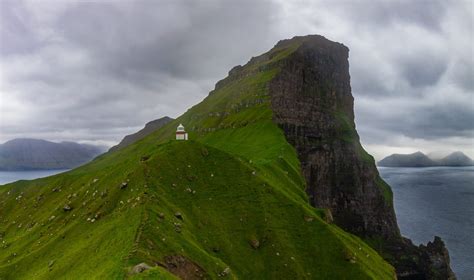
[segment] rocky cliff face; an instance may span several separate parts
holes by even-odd
[[[429,279],[456,279],[450,267],[449,257],[449,253],[440,237],[435,236],[434,241],[429,243],[425,246],[421,244],[419,248],[420,255],[420,259],[422,262],[422,266],[424,270],[424,275]]]
[[[288,140],[297,150],[302,166],[302,170],[307,182],[307,191],[312,205],[330,209],[337,224],[349,231],[362,236],[381,236],[392,239],[400,236],[392,204],[390,189],[382,183],[372,159],[361,147],[354,123],[353,100],[351,93],[348,59],[348,48],[339,43],[335,43],[318,36],[313,36],[300,39],[304,43],[282,64],[280,75],[269,85],[274,119],[284,131]],[[289,44],[291,41],[280,41],[280,45]]]
[[[314,35],[281,41],[276,45],[275,49],[297,45],[296,50],[286,59],[279,62],[280,72],[269,84],[269,91],[274,120],[282,129],[289,143],[296,148],[301,164],[302,172],[306,180],[310,202],[313,206],[330,209],[334,218],[334,222],[344,229],[367,239],[380,239],[389,241],[381,251],[393,257],[389,259],[396,268],[400,276],[409,279],[447,279],[450,272],[449,265],[449,258],[443,245],[433,247],[429,250],[420,249],[401,238],[394,211],[391,189],[380,177],[372,157],[366,153],[360,144],[354,123],[353,98],[351,93],[348,58],[348,48],[341,44],[330,41],[321,36]],[[439,270],[440,266],[448,269],[433,276],[426,271]],[[412,260],[402,264],[399,258],[407,258]],[[436,260],[433,266],[432,255]]]

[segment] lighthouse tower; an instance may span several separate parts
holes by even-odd
[[[177,126],[176,135],[176,140],[188,140],[188,135],[185,130],[183,125],[181,124],[179,124],[178,128]]]

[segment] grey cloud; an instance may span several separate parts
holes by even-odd
[[[398,129],[408,136],[415,138],[419,138],[432,139],[455,136],[466,137],[474,137],[474,111],[472,106],[463,106],[451,104],[440,104],[434,107],[421,108],[415,112],[410,119],[411,126],[405,127],[401,127]]]
[[[440,29],[440,23],[446,12],[447,7],[454,1],[436,0],[424,0],[412,1],[408,0],[392,1],[388,0],[378,1],[362,0],[364,1],[337,1],[335,5],[346,15],[350,17],[356,24],[364,24],[371,28],[386,28],[386,25],[405,23],[412,24],[436,31]]]
[[[27,53],[36,49],[40,44],[35,32],[31,29],[28,16],[21,3],[16,1],[0,1],[0,54],[5,55]]]
[[[30,53],[40,57],[40,65],[33,69],[30,65],[9,78],[10,89],[20,91],[16,96],[25,100],[29,108],[29,120],[24,123],[11,124],[2,121],[2,134],[13,137],[26,129],[30,134],[63,131],[82,131],[86,129],[104,129],[103,135],[110,140],[119,140],[123,134],[115,134],[112,139],[104,131],[122,127],[134,128],[152,119],[167,115],[175,116],[197,102],[211,90],[218,79],[224,77],[231,66],[245,62],[258,46],[263,51],[267,47],[262,42],[269,31],[272,6],[265,2],[209,2],[203,6],[187,1],[164,2],[136,1],[132,2],[106,2],[102,3],[80,2],[74,3],[46,27],[53,30],[59,39],[46,45],[45,49],[35,50]],[[47,49],[52,47],[65,55],[81,50],[88,61],[83,66],[47,53]],[[25,8],[19,5],[21,12],[27,14]]]
[[[453,65],[453,79],[458,86],[469,92],[473,93],[474,91],[474,53],[466,60],[460,59],[456,59]]]
[[[376,97],[386,95],[419,95],[424,93],[419,88],[434,86],[442,79],[447,72],[454,58],[454,54],[449,54],[449,44],[445,42],[444,36],[440,35],[431,35],[428,42],[421,40],[412,40],[408,42],[402,42],[397,38],[391,38],[386,36],[380,39],[375,36],[370,48],[365,44],[361,46],[355,43],[351,52],[351,67],[352,81],[355,93]]]
[[[350,74],[351,72],[351,82],[352,88],[354,92],[360,95],[366,95],[376,97],[384,97],[385,95],[389,95],[394,94],[393,90],[389,88],[389,86],[387,83],[387,78],[384,77],[383,69],[380,69],[380,65],[373,65],[366,61],[367,65],[351,65]]]
[[[448,66],[448,62],[444,54],[428,54],[425,49],[423,52],[416,53],[407,57],[402,58],[400,61],[400,70],[402,75],[410,84],[412,86],[416,88],[426,86],[435,85],[439,80],[445,72]]]
[[[411,139],[420,139],[433,140],[454,137],[474,138],[474,112],[472,104],[459,104],[447,102],[414,106],[399,104],[390,106],[382,101],[379,103],[378,108],[373,108],[374,104],[367,106],[362,105],[358,107],[357,117],[361,134],[365,135],[364,140],[369,144],[388,142],[395,135],[404,136]],[[383,114],[378,112],[383,110]]]
[[[212,5],[197,6],[190,1],[160,2],[143,1],[125,5],[118,8],[110,4],[97,5],[88,3],[80,4],[57,21],[58,28],[65,37],[91,51],[94,58],[100,60],[106,74],[112,74],[135,81],[141,77],[140,73],[153,73],[189,79],[214,77],[230,66],[228,61],[242,62],[242,53],[250,53],[265,40],[265,35],[269,30],[272,5],[266,2],[216,2]]]
[[[424,0],[420,1],[313,1],[309,2],[265,1],[117,1],[92,2],[72,1],[62,9],[53,9],[46,22],[37,19],[30,13],[38,7],[25,1],[0,1],[0,89],[2,93],[0,101],[0,142],[15,137],[35,136],[52,140],[104,141],[112,143],[151,120],[166,115],[175,117],[202,99],[231,68],[269,49],[280,39],[312,33],[324,33],[326,37],[342,42],[350,48],[351,79],[356,107],[356,121],[363,141],[372,145],[392,145],[391,139],[401,136],[435,142],[457,136],[469,141],[473,136],[474,110],[471,97],[474,93],[472,48],[472,35],[453,31],[472,30],[472,20],[455,11],[466,9],[459,1]],[[54,0],[41,5],[58,5]],[[453,91],[460,100],[451,100]],[[397,98],[404,101],[393,102]]]

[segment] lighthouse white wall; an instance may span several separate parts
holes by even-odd
[[[181,124],[179,124],[178,128],[177,126],[176,135],[176,140],[188,140],[188,135],[185,131],[184,126]]]
[[[178,134],[177,132],[176,136],[176,140],[188,140],[188,135],[187,133],[181,134],[182,133]]]

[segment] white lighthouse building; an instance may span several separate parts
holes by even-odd
[[[181,124],[179,124],[178,128],[177,126],[176,135],[176,140],[188,140],[188,135],[184,128],[185,127]]]

